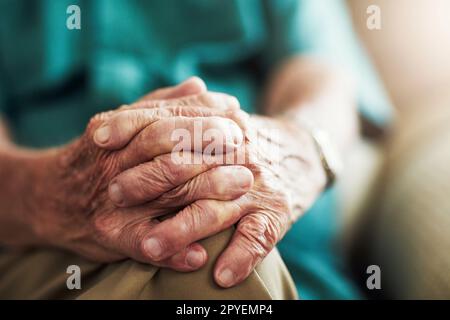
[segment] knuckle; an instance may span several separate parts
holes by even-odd
[[[120,128],[122,123],[126,123],[130,121],[134,121],[134,120],[132,116],[132,110],[123,110],[125,111],[118,112],[111,120],[110,124],[113,128],[114,129]]]
[[[216,167],[202,174],[198,180],[194,179],[193,185],[194,189],[198,192],[202,192],[202,190],[209,191],[214,194],[221,194],[224,192],[220,186],[220,178],[224,177],[222,173],[221,175],[222,168],[220,167]]]
[[[155,174],[153,170],[149,170],[145,164],[141,164],[136,167],[133,173],[130,173],[127,179],[128,186],[130,191],[134,193],[135,197],[142,199],[150,196],[154,191],[154,186],[157,185],[157,181]]]
[[[121,251],[125,252],[128,257],[137,258],[143,257],[147,257],[144,239],[148,235],[150,228],[155,224],[147,217],[141,217],[141,218],[124,221],[122,223],[119,231],[114,241],[116,247]]]
[[[190,234],[195,233],[199,226],[201,222],[202,212],[205,212],[206,207],[207,208],[205,204],[201,202],[197,203],[197,202],[193,204],[192,203],[191,208],[192,210],[185,211],[183,215],[179,217],[181,217],[183,221],[184,222],[180,224],[182,230],[181,231],[186,234]]]
[[[264,256],[272,249],[279,239],[279,224],[274,222],[269,216],[258,214],[260,215],[253,214],[255,215],[248,215],[244,217],[238,227],[237,232],[244,238],[249,250],[260,257]]]
[[[117,236],[120,232],[120,228],[117,227],[115,219],[112,216],[108,215],[99,215],[92,218],[92,227],[95,234],[97,238],[102,239],[104,239],[108,237],[113,238]]]
[[[143,238],[147,230],[146,224],[136,222],[128,225],[124,228],[118,237],[119,242],[118,246],[128,253],[132,257],[144,257],[146,256]]]
[[[272,184],[268,181],[262,182],[260,180],[260,190],[254,193],[252,199],[254,206],[253,210],[261,212],[263,216],[267,218],[269,223],[267,225],[268,229],[270,230],[279,237],[286,232],[288,228],[293,222],[291,211],[292,206],[290,196],[285,191],[281,190],[282,188]]]
[[[125,201],[132,199],[144,199],[151,196],[154,190],[152,189],[157,181],[152,170],[148,170],[145,166],[145,164],[141,164],[125,173],[121,174],[116,178],[115,182],[119,187],[122,192]]]
[[[118,157],[119,167],[123,170],[129,169],[130,167],[134,166],[134,164],[141,162],[142,157],[143,157],[142,153],[142,149],[137,141],[139,140],[139,135],[130,143],[129,143],[127,147],[122,151]]]
[[[195,234],[200,228],[203,225],[216,226],[218,218],[211,206],[210,201],[206,200],[200,200],[195,202],[190,205],[190,210],[185,210],[180,216],[180,220],[183,220],[180,224],[180,231],[185,234]]]
[[[170,155],[164,155],[159,157],[155,158],[155,164],[158,172],[162,180],[171,187],[173,188],[178,186],[180,181],[183,179],[184,173],[184,165],[179,165],[173,162]]]
[[[193,101],[194,99],[196,103],[197,104],[201,106],[213,106],[213,108],[216,104],[216,100],[213,93],[209,92],[203,92],[192,97]]]
[[[187,204],[194,199],[193,191],[190,182],[186,183],[186,184],[179,186],[164,194],[159,198],[157,200],[159,206],[178,206],[179,203],[181,203],[181,200],[185,200],[182,203]]]
[[[174,116],[174,113],[173,113],[171,108],[169,108],[173,105],[171,104],[170,100],[155,100],[151,102],[153,103],[152,104],[151,108],[148,108],[147,111],[150,111],[154,113],[154,115],[159,117],[160,118],[168,118]]]
[[[142,124],[145,121],[142,110],[125,110],[127,111],[120,112],[115,118],[113,124],[113,129],[117,130],[120,132],[119,133],[124,129],[128,128],[133,129],[140,128]]]
[[[144,145],[146,150],[162,151],[166,149],[171,146],[166,144],[169,143],[167,139],[176,128],[175,124],[176,124],[175,118],[160,118],[143,129],[139,135],[138,144],[140,147]]]
[[[110,118],[114,111],[110,111],[106,112],[102,112],[95,115],[91,118],[90,119],[88,122],[86,129],[87,132],[92,134],[93,136],[93,132],[105,121]]]
[[[138,240],[140,240],[138,236],[137,230],[130,230],[130,232],[123,232],[120,237],[119,239],[120,243],[120,247],[124,248],[128,253],[131,249],[130,255],[131,253],[131,256],[136,256],[133,251],[137,250],[140,255],[143,255],[144,252],[142,246],[142,242]]]
[[[136,144],[140,147],[147,145],[150,141],[152,145],[158,144],[159,138],[156,132],[154,123],[148,126],[144,129],[141,132],[138,136],[137,142]]]
[[[178,117],[183,116],[186,112],[186,108],[185,108],[181,105],[177,104],[175,105],[170,107],[170,109],[167,109],[167,112],[169,112],[170,110],[171,116]],[[188,110],[190,110],[189,108]]]
[[[100,158],[102,159],[97,160],[97,168],[100,168],[99,172],[101,172],[101,175],[103,179],[108,180],[118,173],[118,162],[116,157],[112,156],[107,156],[105,157]]]
[[[277,222],[281,223],[281,230],[292,222],[290,218],[291,216],[292,201],[288,193],[281,191],[272,191],[272,205],[273,210],[272,210],[274,217]]]

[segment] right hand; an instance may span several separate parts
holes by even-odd
[[[66,249],[95,261],[111,262],[126,258],[181,271],[190,271],[200,268],[207,260],[207,254],[204,248],[195,242],[174,255],[162,261],[152,261],[145,247],[147,235],[152,228],[159,223],[158,217],[177,212],[183,207],[201,199],[231,200],[239,197],[249,191],[253,182],[253,175],[247,168],[240,166],[217,166],[218,161],[211,161],[207,163],[182,165],[173,163],[170,153],[175,143],[170,138],[171,128],[184,128],[193,134],[193,122],[201,120],[204,129],[215,128],[221,131],[228,141],[242,141],[242,132],[238,124],[230,119],[230,114],[238,121],[236,100],[226,95],[205,92],[205,88],[197,85],[197,95],[191,80],[175,88],[160,90],[146,97],[138,103],[94,116],[82,137],[67,146],[50,153],[41,159],[43,169],[37,177],[35,199],[40,205],[30,212],[29,220],[33,223],[33,232],[40,243]],[[132,131],[138,132],[127,145],[108,145],[108,141],[121,141],[116,137]],[[129,118],[134,108],[145,108],[145,112],[139,114],[146,119]],[[113,119],[116,127],[102,127],[104,121]],[[224,150],[234,150],[238,145],[233,145]],[[222,157],[218,154],[209,157]],[[152,125],[148,126],[150,116]],[[184,108],[187,104],[194,107]],[[183,97],[176,96],[188,93]]]

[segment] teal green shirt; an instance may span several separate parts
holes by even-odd
[[[238,97],[245,110],[258,113],[258,97],[269,72],[281,61],[294,54],[306,54],[318,56],[346,68],[358,81],[360,109],[363,115],[378,125],[383,125],[390,117],[389,103],[370,65],[354,36],[343,2],[336,0],[144,0],[0,0],[0,108],[10,124],[16,140],[25,145],[40,147],[62,144],[82,133],[89,118],[98,111],[113,109],[123,103],[129,103],[152,89],[178,83],[193,75],[203,78],[211,90],[227,92]],[[280,245],[282,251],[287,247],[286,260],[304,297],[332,297],[353,297],[354,293],[338,267],[332,246],[335,226],[330,218],[317,214],[322,220],[312,222],[318,225],[326,223],[328,228],[311,228],[317,233],[310,235],[302,233],[304,245],[313,246],[315,250],[303,251],[301,243],[293,237],[293,247]],[[81,30],[69,30],[66,26],[66,8],[75,3],[81,8]],[[312,259],[325,267],[300,268],[297,275],[295,266],[303,265]],[[315,251],[326,254],[326,259],[317,255]]]

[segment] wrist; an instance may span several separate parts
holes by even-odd
[[[299,129],[307,133],[313,143],[314,148],[319,159],[322,168],[325,173],[326,179],[326,183],[325,187],[329,187],[332,186],[342,170],[342,158],[336,144],[333,143],[331,136],[327,130],[317,125],[315,121],[313,121],[306,117],[298,115],[297,113],[288,112],[279,116],[281,120],[291,125],[291,127]]]
[[[38,243],[38,238],[35,227],[38,215],[45,201],[41,198],[42,190],[46,188],[43,184],[45,180],[46,171],[45,164],[49,156],[49,152],[45,151],[37,151],[21,148],[11,145],[9,148],[3,148],[0,152],[0,182],[0,195],[1,199],[0,212],[0,243],[12,246],[26,246]]]
[[[316,142],[310,131],[303,125],[291,118],[284,117],[275,117],[271,118],[263,116],[251,116],[251,123],[258,137],[257,144],[265,144],[263,149],[258,146],[258,150],[265,149],[265,157],[271,160],[271,165],[284,180],[288,180],[295,176],[292,172],[307,172],[311,179],[309,182],[318,189],[322,189],[326,186],[327,176],[322,163],[320,150],[317,147]]]
[[[68,145],[43,152],[33,161],[35,167],[33,177],[34,191],[30,198],[31,202],[29,216],[32,226],[35,243],[42,245],[65,248],[70,248],[71,238],[76,232],[75,228],[71,232],[67,232],[70,228],[74,228],[77,223],[76,218],[81,216],[79,212],[88,212],[89,208],[96,200],[89,197],[90,189],[95,188],[95,184],[90,182],[93,178],[93,172],[85,169],[91,167],[91,150],[86,147],[81,138]]]
[[[257,148],[263,155],[259,157],[264,167],[269,167],[277,181],[273,181],[277,184],[277,189],[282,191],[288,196],[290,211],[292,214],[292,221],[296,220],[300,214],[310,207],[310,206],[324,189],[327,181],[326,174],[321,162],[320,155],[315,145],[314,140],[309,132],[303,127],[290,119],[282,118],[272,118],[257,116],[251,116],[252,131],[257,131]],[[270,145],[260,146],[261,141]]]

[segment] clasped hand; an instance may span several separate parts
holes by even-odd
[[[53,152],[46,159],[47,173],[41,179],[45,186],[38,194],[46,205],[29,217],[34,223],[34,232],[40,243],[61,247],[96,261],[109,262],[130,258],[141,262],[182,271],[192,271],[202,267],[208,259],[208,253],[197,241],[236,225],[234,236],[215,264],[214,276],[217,283],[226,288],[242,282],[283,236],[293,222],[310,206],[325,184],[325,176],[311,139],[307,133],[278,119],[262,117],[250,117],[240,109],[238,99],[225,94],[208,92],[203,82],[195,77],[177,86],[155,91],[133,104],[94,116],[82,137],[72,143]],[[173,131],[177,129],[194,136],[200,122],[203,132],[210,129],[224,137],[221,148],[217,148],[212,152],[205,152],[211,141],[190,144],[181,152],[190,154],[185,159],[195,159],[200,155],[200,161],[181,163],[174,162],[174,147],[180,142],[173,139]],[[268,127],[278,133],[273,137],[267,135]],[[300,144],[302,149],[293,151],[291,146]]]

